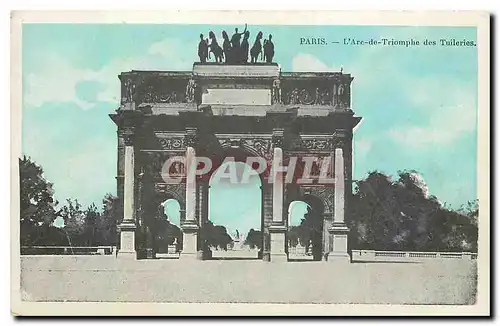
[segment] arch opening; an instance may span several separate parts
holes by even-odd
[[[288,243],[289,259],[292,261],[302,261],[306,260],[321,261],[323,257],[323,244],[324,240],[323,231],[323,218],[324,206],[321,200],[315,196],[305,195],[291,202],[288,207]]]
[[[209,180],[208,203],[208,218],[203,227],[203,241],[210,251],[212,259],[256,259],[260,256],[259,251],[263,248],[262,225],[262,202],[261,179],[259,175],[252,167],[240,160],[225,161],[214,170]]]
[[[159,204],[157,208],[157,213],[153,221],[154,235],[154,240],[155,252],[158,258],[160,258],[165,255],[175,255],[182,249],[182,232],[180,227],[181,215],[181,206],[178,200],[172,198],[168,198]]]

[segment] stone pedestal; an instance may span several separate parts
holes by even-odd
[[[137,259],[137,256],[135,248],[135,233],[136,227],[135,223],[131,222],[124,222],[119,225],[120,237],[120,248],[117,254],[117,258]]]
[[[285,250],[286,242],[286,232],[287,230],[286,226],[280,225],[273,225],[269,227],[271,251],[270,252],[270,262],[288,262],[288,256]]]
[[[173,244],[174,245],[168,245],[167,253],[172,255],[177,253],[177,245]]]
[[[349,228],[343,223],[334,223],[329,229],[330,237],[332,242],[331,245],[331,249],[328,255],[327,260],[329,262],[341,262],[350,263],[350,256],[347,251],[348,237]]]
[[[181,226],[183,234],[183,248],[179,258],[184,259],[192,259],[194,260],[199,259],[197,247],[198,245],[197,237],[199,229],[198,225],[194,221],[186,220]]]

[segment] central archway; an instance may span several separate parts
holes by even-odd
[[[208,203],[208,217],[203,226],[204,241],[211,253],[212,259],[258,259],[263,246],[262,227],[262,202],[261,177],[251,166],[245,163],[244,157],[238,156],[232,156],[228,153],[223,161],[212,173],[209,180]]]

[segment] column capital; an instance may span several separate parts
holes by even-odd
[[[125,127],[121,129],[121,136],[123,137],[125,146],[132,146],[134,145],[135,135],[135,128],[133,127]]]
[[[272,135],[272,144],[273,148],[278,147],[282,148],[283,147],[284,137],[284,128],[273,128]]]
[[[191,147],[196,148],[196,147],[198,140],[198,129],[195,127],[186,127],[185,132],[185,143],[187,147]]]

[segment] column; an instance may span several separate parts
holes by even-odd
[[[269,229],[270,235],[270,260],[273,262],[286,262],[288,259],[286,252],[286,233],[287,229],[283,219],[283,205],[284,195],[283,190],[284,174],[282,165],[283,163],[283,153],[281,147],[275,147],[273,151],[273,174],[272,179],[273,183],[272,188],[272,223]]]
[[[344,167],[343,148],[335,148],[335,168],[334,205],[334,213],[332,226],[329,229],[332,241],[328,257],[328,261],[333,262],[341,261],[344,262],[350,262],[350,257],[347,251],[347,237],[349,230],[344,221],[345,199],[345,174]]]
[[[132,132],[125,135],[124,172],[123,213],[123,219],[121,223],[118,227],[120,232],[120,249],[117,256],[121,258],[137,259],[135,247],[135,234],[136,226],[134,216],[134,155],[133,136],[133,132]]]
[[[186,172],[186,188],[185,219],[181,226],[183,233],[183,248],[180,257],[182,259],[198,259],[198,232],[199,228],[196,219],[196,212],[197,208],[196,201],[196,176],[193,170],[191,169],[196,168],[195,160],[196,162],[196,156],[195,149],[189,145],[186,150],[185,162]]]
[[[208,260],[212,258],[212,253],[206,241],[206,234],[204,233],[205,229],[204,227],[208,220],[208,196],[209,186],[206,181],[201,181],[197,183],[197,219],[199,223],[200,228],[198,238],[199,246],[197,246],[201,249],[199,252],[200,258],[204,260]]]
[[[261,187],[262,194],[261,198],[262,202],[261,206],[262,211],[261,212],[262,238],[262,246],[260,256],[264,261],[270,261],[270,239],[269,228],[272,224],[273,213],[272,192],[272,184],[269,184],[267,178],[263,183]]]

